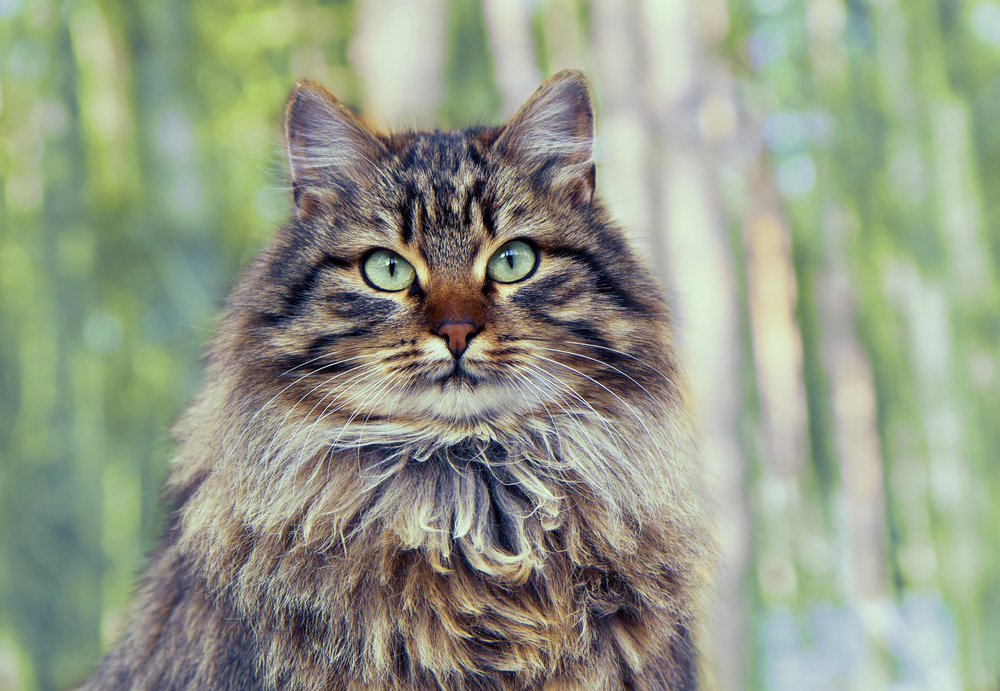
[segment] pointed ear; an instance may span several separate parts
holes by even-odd
[[[356,186],[365,184],[373,171],[374,162],[385,149],[353,112],[320,84],[311,80],[302,80],[294,87],[287,104],[284,122],[285,139],[296,211],[301,215],[309,215],[321,200],[332,191],[350,194]]]
[[[563,71],[546,80],[511,119],[506,126],[496,145],[503,154],[512,157],[519,163],[528,165],[555,189],[562,189],[576,205],[585,205],[592,201],[595,183],[595,169],[593,160],[594,118],[589,83],[586,77],[580,71]]]

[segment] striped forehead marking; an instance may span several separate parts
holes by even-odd
[[[439,270],[448,268],[465,269],[474,261],[482,245],[484,235],[492,237],[495,233],[493,204],[485,195],[487,172],[475,146],[460,133],[418,133],[407,151],[400,156],[402,185],[402,192],[397,208],[400,240],[405,244],[417,246],[429,267]]]

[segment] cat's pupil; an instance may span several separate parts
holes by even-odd
[[[395,270],[396,262],[394,258],[390,257],[388,264],[388,270],[391,277],[394,276]]]
[[[513,269],[515,262],[515,254],[513,250],[508,250],[503,254],[505,254],[509,267]]]

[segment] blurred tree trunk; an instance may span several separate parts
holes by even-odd
[[[711,53],[711,46],[725,34],[727,8],[719,2],[661,2],[653,0],[631,3],[597,0],[589,4],[593,67],[601,110],[600,187],[614,212],[645,251],[669,290],[681,359],[691,381],[710,481],[706,491],[717,507],[721,558],[713,592],[709,599],[708,664],[718,678],[712,686],[736,690],[747,687],[749,624],[744,582],[749,558],[749,520],[745,495],[746,457],[740,438],[743,415],[743,362],[741,326],[744,309],[740,305],[729,222],[725,215],[716,170],[732,153],[718,143],[734,134],[737,123],[728,68]]]

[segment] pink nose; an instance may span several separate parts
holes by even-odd
[[[478,326],[471,322],[464,321],[462,322],[443,322],[436,328],[435,333],[448,339],[448,346],[455,359],[460,358],[466,349],[469,341],[474,334],[478,331]]]

